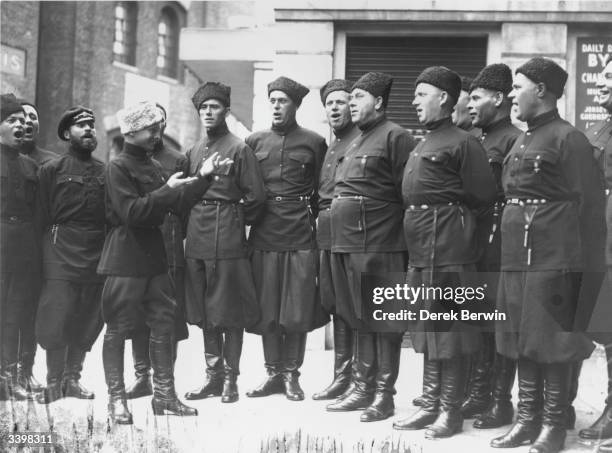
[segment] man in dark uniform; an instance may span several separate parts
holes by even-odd
[[[144,319],[150,329],[149,352],[153,371],[154,394],[152,402],[154,415],[197,415],[197,410],[184,405],[177,397],[174,385],[174,320],[176,307],[168,275],[165,248],[160,228],[169,210],[189,209],[203,194],[210,183],[209,175],[218,166],[227,162],[219,162],[218,155],[213,155],[203,163],[197,177],[182,178],[183,172],[177,172],[166,180],[160,165],[149,157],[161,138],[162,115],[154,103],[142,102],[118,111],[117,117],[125,140],[123,151],[107,165],[106,175],[107,219],[112,228],[106,239],[97,272],[107,276],[102,293],[102,314],[107,325],[103,348],[103,360],[106,380],[109,391],[109,415],[116,424],[132,424],[132,417],[127,407],[123,374],[124,340]]]
[[[36,310],[38,305],[39,295],[42,283],[42,277],[31,281],[34,289],[35,299],[32,312],[30,317],[24,317],[24,324],[19,333],[19,361],[18,368],[20,385],[32,392],[39,392],[44,388],[33,376],[32,371],[37,345],[34,330],[30,327],[35,324]],[[39,134],[39,117],[37,109],[34,104],[22,99],[19,100],[24,110],[25,118],[25,131],[19,149],[22,154],[26,155],[35,161],[39,166],[52,159],[58,157],[57,154],[39,147],[37,143]]]
[[[492,204],[496,197],[495,182],[488,164],[486,152],[475,137],[452,124],[451,113],[460,93],[461,81],[457,74],[445,67],[437,66],[425,69],[416,80],[414,101],[419,121],[427,127],[427,134],[415,149],[406,165],[402,187],[405,210],[404,229],[409,256],[408,283],[413,287],[421,286],[447,288],[467,287],[465,275],[474,271],[478,256],[477,225],[479,220],[473,211]],[[479,333],[457,323],[445,329],[424,321],[419,321],[412,335],[415,351],[425,354],[424,379],[427,383],[423,407],[412,416],[393,425],[397,429],[415,430],[426,428],[425,437],[434,439],[449,437],[462,430],[463,418],[460,409],[464,394],[467,363],[470,355],[477,351],[480,345]],[[445,301],[425,301],[422,308],[436,311]]]
[[[608,281],[612,281],[612,197],[610,193],[612,186],[612,58],[609,58],[597,81],[598,95],[598,104],[607,111],[607,117],[593,125],[587,130],[586,135],[592,145],[595,158],[605,175],[607,202],[606,212],[607,226],[607,243],[605,247]],[[612,337],[610,333],[605,333],[594,339],[604,345],[607,361],[608,386],[605,407],[602,414],[590,427],[580,430],[579,437],[586,440],[607,439],[612,438]],[[612,445],[608,444],[606,452],[612,450]]]
[[[3,94],[0,98],[0,175],[1,179],[0,196],[0,278],[0,400],[14,399],[23,401],[29,397],[28,391],[18,383],[18,367],[19,333],[21,328],[34,329],[32,313],[35,309],[35,300],[38,295],[38,286],[31,283],[40,280],[40,243],[36,227],[36,212],[35,208],[38,184],[36,163],[28,157],[20,154],[19,150],[25,130],[25,118],[23,108],[13,94]],[[23,325],[28,319],[31,325]]]
[[[91,156],[97,145],[94,114],[91,110],[81,106],[76,106],[67,110],[62,116],[58,126],[59,139],[70,142],[67,153],[44,164],[39,171],[39,205],[42,231],[43,265],[43,285],[36,320],[36,337],[40,345],[46,350],[47,361],[47,387],[40,401],[46,404],[66,396],[93,400],[94,394],[79,384],[86,352],[91,349],[103,326],[101,314],[101,294],[104,278],[96,273],[105,237],[104,164]]]
[[[263,175],[267,198],[263,215],[251,228],[249,242],[252,249],[251,260],[261,317],[259,323],[249,330],[262,336],[265,364],[268,377],[259,387],[247,393],[248,397],[259,397],[284,392],[288,399],[296,401],[303,400],[304,395],[299,383],[299,369],[303,363],[307,332],[326,324],[327,320],[318,300],[317,281],[317,259],[315,227],[319,174],[327,147],[323,137],[298,125],[296,121],[296,112],[309,89],[289,78],[280,77],[268,84],[268,96],[272,112],[272,129],[254,133],[245,140],[254,151]]]
[[[502,218],[502,242],[501,271],[497,303],[499,310],[507,314],[507,324],[496,328],[496,344],[499,353],[518,361],[519,399],[517,421],[505,435],[492,440],[491,446],[499,448],[514,447],[535,441],[529,453],[553,453],[562,450],[566,435],[572,364],[587,358],[593,350],[593,345],[584,334],[573,331],[582,274],[589,261],[587,254],[597,231],[605,231],[604,220],[598,217],[603,211],[603,182],[589,143],[582,133],[560,118],[555,104],[562,95],[567,73],[552,60],[536,56],[517,69],[510,95],[517,110],[517,119],[527,122],[528,129],[516,141],[504,161],[502,181],[507,202]]]
[[[176,360],[178,342],[188,338],[188,332],[185,317],[184,284],[185,263],[183,246],[184,234],[184,214],[168,211],[161,227],[168,263],[168,274],[171,281],[177,306],[175,317],[175,324],[174,337],[175,343],[174,360]],[[144,321],[139,328],[132,335],[132,353],[136,380],[126,391],[127,400],[152,395],[153,391],[150,374],[151,366],[148,347],[150,332]],[[167,113],[163,106],[158,103],[156,105],[162,115],[161,132],[161,138],[156,147],[151,153],[151,157],[161,165],[164,177],[168,178],[176,172],[187,170],[187,159],[183,154],[164,145],[163,136],[167,122]]]
[[[387,331],[373,321],[362,307],[361,280],[362,273],[386,274],[392,272],[404,272],[407,264],[406,247],[402,232],[401,180],[406,161],[415,144],[414,139],[405,129],[387,119],[386,112],[393,79],[388,74],[371,72],[361,77],[352,87],[350,104],[351,118],[360,130],[360,135],[351,143],[338,167],[333,201],[331,206],[332,246],[331,266],[336,300],[336,315],[346,321],[351,329],[357,330],[357,344],[352,389],[344,397],[327,406],[327,411],[351,411],[365,409],[359,418],[363,422],[384,420],[394,414],[394,386],[398,376],[403,331]]]
[[[479,128],[474,126],[471,119],[468,104],[470,100],[470,87],[473,79],[465,76],[461,76],[461,92],[452,113],[452,121],[454,125],[468,132],[475,137],[479,137],[481,132]]]
[[[206,377],[201,387],[186,394],[185,399],[192,400],[221,395],[221,401],[227,403],[236,402],[239,397],[237,384],[244,329],[253,326],[259,319],[259,311],[250,263],[248,259],[245,225],[253,224],[261,212],[266,199],[265,191],[259,165],[252,149],[227,129],[226,118],[230,112],[230,87],[216,82],[207,82],[198,89],[192,99],[205,129],[205,136],[187,152],[189,175],[196,175],[202,160],[217,151],[221,157],[231,159],[234,163],[213,175],[213,180],[203,199],[192,208],[188,221],[186,246],[187,276],[186,285],[188,321],[203,329]]]
[[[503,211],[504,197],[501,176],[503,160],[522,131],[511,124],[510,112],[512,105],[511,101],[507,96],[512,89],[512,72],[506,64],[492,64],[481,70],[470,86],[470,100],[467,106],[474,126],[483,130],[480,140],[486,151],[491,169],[496,180],[497,200],[483,214],[485,220],[479,233],[482,237],[480,242],[484,247],[481,257],[477,264],[477,271],[483,272],[488,286],[487,293],[493,297],[497,295],[497,286],[501,255],[501,216]],[[464,418],[477,418],[473,426],[480,429],[495,428],[512,423],[514,411],[511,401],[511,392],[516,371],[516,361],[496,353],[494,332],[482,332],[483,346],[477,358],[472,363],[468,395],[461,408]]]
[[[329,124],[334,134],[334,138],[326,154],[321,171],[319,187],[319,211],[317,225],[317,240],[319,251],[319,285],[321,304],[327,312],[333,314],[334,364],[334,378],[331,384],[322,391],[314,394],[312,398],[316,400],[334,399],[343,394],[349,386],[351,379],[351,372],[354,350],[354,331],[341,317],[336,314],[336,303],[331,266],[331,223],[330,213],[335,184],[335,175],[338,164],[344,157],[346,151],[351,143],[359,134],[359,128],[352,123],[349,104],[349,99],[352,83],[346,80],[334,79],[326,83],[320,90],[321,100],[324,106]]]

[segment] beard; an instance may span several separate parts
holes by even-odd
[[[87,136],[75,137],[71,137],[70,143],[74,148],[79,149],[85,151],[92,152],[96,149],[97,145],[97,138],[92,135],[85,135]]]

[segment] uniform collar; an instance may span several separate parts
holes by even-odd
[[[372,122],[363,126],[363,127],[359,126],[359,128],[362,132],[363,133],[369,132],[387,119],[385,114],[384,114]]]
[[[69,145],[68,153],[78,159],[84,161],[90,160],[91,158],[92,151],[87,150],[80,148],[75,147],[71,145],[70,147]]]
[[[450,116],[432,122],[425,125],[428,132],[432,132],[438,130],[448,127],[452,126],[452,120]]]
[[[148,156],[147,151],[147,150],[141,147],[125,142],[123,148],[123,152],[129,155],[138,159],[143,160]]]
[[[340,130],[333,130],[334,135],[337,139],[341,139],[347,136],[352,133],[355,129],[356,127],[353,123],[349,123],[347,126]]]
[[[273,125],[271,126],[271,130],[278,134],[282,136],[287,135],[298,128],[298,124],[294,118],[293,121],[285,125],[281,126],[277,126]]]
[[[533,118],[529,121],[527,121],[528,129],[532,130],[550,122],[556,119],[560,118],[557,108],[551,110],[537,116]]]
[[[511,120],[510,116],[507,116],[500,119],[490,123],[486,126],[482,128],[482,133],[487,134],[499,129],[500,129],[509,125],[511,125]]]
[[[223,123],[216,127],[215,128],[207,129],[206,132],[209,139],[214,139],[219,138],[229,133],[229,130],[227,125],[225,121]]]
[[[19,154],[19,149],[14,147],[10,147],[10,146],[4,144],[0,144],[0,151],[5,155],[12,158],[17,157]]]

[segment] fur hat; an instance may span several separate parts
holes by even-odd
[[[521,73],[531,80],[536,83],[544,83],[548,90],[560,98],[563,94],[564,87],[568,77],[567,72],[552,60],[541,57],[534,57],[515,70],[516,75]]]
[[[483,68],[472,82],[469,91],[471,91],[477,88],[482,88],[494,91],[499,91],[506,95],[512,91],[512,73],[510,68],[506,64],[500,63],[494,63]]]
[[[465,91],[469,93],[469,88],[473,80],[473,78],[465,76],[460,76],[461,82],[461,91]]]
[[[447,92],[453,99],[455,104],[459,97],[462,85],[460,76],[455,72],[443,66],[433,66],[425,69],[417,78],[415,82],[415,87],[420,83],[427,83]]]
[[[306,87],[299,83],[293,80],[283,76],[276,79],[268,84],[268,96],[273,91],[278,90],[283,92],[298,106],[300,106],[303,98],[308,94],[310,90]]]
[[[325,105],[326,99],[329,94],[335,91],[344,91],[348,93],[351,93],[352,82],[342,79],[332,79],[325,84],[320,90],[321,100],[324,106]]]
[[[219,82],[206,82],[204,85],[200,86],[193,96],[192,101],[196,109],[199,110],[202,103],[211,98],[219,101],[226,107],[230,107],[230,102],[231,88]]]
[[[60,139],[67,141],[67,140],[64,136],[64,131],[69,129],[73,125],[79,122],[90,121],[95,121],[94,115],[92,110],[82,106],[78,105],[67,109],[62,115],[59,122],[57,132]]]
[[[1,120],[2,122],[12,114],[14,113],[23,112],[23,108],[21,104],[18,100],[13,93],[8,93],[0,95],[0,108]]]
[[[387,106],[393,81],[393,79],[389,74],[378,72],[368,72],[361,77],[353,84],[352,89],[353,90],[357,88],[365,90],[376,97],[381,96],[383,99],[383,108]]]
[[[162,114],[154,102],[148,101],[143,101],[127,107],[117,112],[116,114],[120,128],[121,134],[125,135],[126,134],[139,131],[159,123],[163,120]]]

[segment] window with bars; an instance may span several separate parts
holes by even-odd
[[[158,74],[168,77],[176,79],[178,74],[178,60],[179,20],[177,14],[172,8],[167,7],[162,9],[158,26],[158,49],[157,64]]]
[[[115,21],[113,49],[114,60],[123,63],[134,66],[136,65],[136,42],[137,20],[138,7],[136,2],[117,2],[115,5]]]

